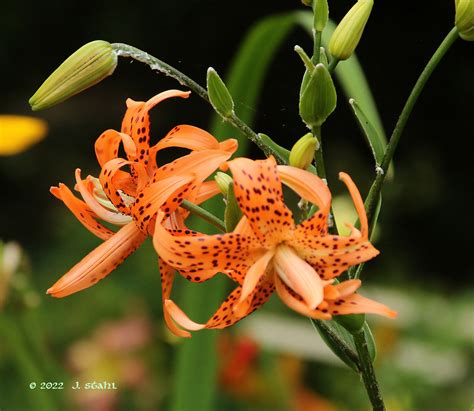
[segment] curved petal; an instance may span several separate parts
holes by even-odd
[[[239,321],[254,311],[266,302],[272,294],[274,288],[271,281],[263,281],[260,287],[257,289],[245,300],[246,304],[243,310],[234,310],[234,307],[240,297],[242,288],[237,286],[221,305],[209,321],[205,324],[200,324],[193,321],[174,303],[168,299],[165,304],[168,312],[175,322],[180,326],[188,330],[195,331],[205,328],[210,329],[222,329],[232,325]]]
[[[122,228],[110,238],[101,244],[84,258],[56,282],[52,287],[47,290],[47,294],[60,298],[64,297],[90,287],[105,277],[127,258],[144,240],[147,237],[137,229],[134,222],[132,222]]]
[[[339,179],[344,182],[348,189],[353,201],[357,211],[359,218],[361,228],[360,231],[362,236],[366,239],[368,238],[368,222],[363,200],[357,187],[349,175],[343,172],[339,172]]]
[[[376,314],[391,318],[395,318],[397,316],[397,312],[390,309],[386,306],[380,303],[362,296],[362,295],[356,293],[334,301],[329,301],[329,305],[328,309],[331,314],[336,315],[367,313]]]
[[[107,162],[114,158],[118,158],[120,143],[122,142],[126,153],[129,159],[133,158],[137,155],[137,150],[134,142],[130,136],[112,129],[107,130],[99,136],[95,143],[95,150],[96,156],[101,167]]]
[[[124,116],[122,123],[121,131],[131,137],[135,143],[138,155],[130,159],[136,159],[146,165],[148,164],[149,158],[149,131],[150,129],[149,110],[162,101],[172,97],[176,97],[187,98],[191,92],[185,92],[178,90],[168,90],[153,97],[146,102],[137,102],[127,98],[127,110]]]
[[[301,296],[310,309],[313,310],[323,301],[324,291],[324,284],[317,272],[290,247],[283,245],[279,245],[276,250],[274,260],[274,267],[277,274],[283,281],[287,285],[294,291]]]
[[[331,319],[331,314],[325,313],[318,309],[313,310],[309,308],[307,304],[297,298],[290,292],[288,288],[279,277],[278,275],[275,275],[275,287],[278,294],[281,299],[288,307],[302,315],[310,317],[316,319]]]
[[[147,225],[156,214],[160,208],[164,208],[165,216],[169,216],[180,204],[186,191],[190,189],[194,181],[194,175],[176,175],[174,176],[160,180],[146,187],[140,192],[132,205],[131,204],[130,210],[140,229],[145,232],[148,232]]]
[[[103,220],[117,225],[124,225],[129,223],[133,220],[131,217],[120,213],[111,211],[105,208],[96,200],[91,191],[94,187],[92,182],[88,181],[84,183],[81,178],[81,171],[78,167],[75,172],[76,181],[78,189],[85,202],[98,217]],[[86,187],[89,186],[90,188]]]
[[[239,234],[231,233],[216,235],[175,235],[162,226],[163,211],[157,218],[153,240],[154,246],[159,256],[168,264],[180,271],[189,280],[195,282],[205,281],[219,272],[224,272],[236,269],[244,269],[255,261],[254,249],[255,245],[251,238]]]
[[[206,181],[202,183],[199,187],[193,202],[198,205],[220,193],[220,190],[216,182],[217,181],[212,180],[210,181]]]
[[[268,265],[275,254],[274,250],[271,250],[264,253],[248,270],[245,276],[242,286],[242,290],[240,298],[238,303],[233,309],[238,309],[239,305],[245,301],[248,297],[255,289],[260,281],[260,280],[265,274]]]
[[[218,149],[220,148],[219,143],[210,133],[200,128],[189,125],[179,125],[175,127],[153,147],[154,151],[156,152],[165,148],[176,147],[186,148],[195,151]]]
[[[220,150],[200,150],[181,157],[163,166],[156,170],[153,177],[153,182],[176,174],[187,174],[192,173],[196,175],[196,181],[201,182],[211,175],[216,169],[232,155],[229,152]]]
[[[316,205],[317,205],[320,211],[327,215],[329,213],[331,200],[331,194],[327,186],[322,179],[311,173],[305,170],[290,166],[278,165],[277,170],[282,182],[296,192],[299,196]]]
[[[235,159],[227,163],[232,172],[234,180],[234,192],[239,206],[248,219],[253,230],[263,244],[270,245],[277,244],[285,239],[294,227],[294,223],[291,212],[284,203],[281,182],[277,172],[276,161],[271,157],[266,160],[253,161],[246,158]]]
[[[171,294],[175,272],[175,269],[171,267],[165,263],[159,258],[159,270],[161,278],[162,294],[163,313],[166,324],[170,331],[175,335],[179,337],[189,338],[191,336],[190,333],[176,326],[176,323],[172,319],[168,311],[165,307],[165,301],[169,299]]]
[[[115,234],[115,233],[96,221],[96,215],[87,204],[76,197],[66,185],[60,183],[58,187],[51,187],[50,192],[57,198],[64,202],[66,206],[84,226],[92,233],[103,240],[106,240]]]

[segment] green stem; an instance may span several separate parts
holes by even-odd
[[[360,362],[362,378],[371,403],[374,411],[384,411],[385,407],[379,386],[375,374],[364,333],[363,331],[353,334],[354,341],[358,354]]]
[[[314,40],[314,46],[312,62],[316,65],[320,63],[321,48],[322,36],[322,32],[320,31],[315,31]]]
[[[458,37],[458,31],[455,26],[448,34],[438,48],[429,61],[418,79],[409,96],[401,113],[385,150],[385,153],[375,179],[371,187],[365,202],[365,206],[370,225],[370,223],[373,217],[378,198],[382,188],[384,180],[401,136],[414,107],[424,87],[434,70],[455,41]]]
[[[329,64],[328,70],[331,74],[333,72],[340,60],[336,58],[333,57]]]
[[[193,91],[203,99],[210,104],[208,93],[203,87],[180,71],[168,64],[144,51],[129,45],[121,43],[113,43],[112,46],[114,50],[119,57],[131,58],[147,65],[153,70],[162,73],[175,79],[182,85],[187,87]],[[280,164],[286,164],[285,160],[271,147],[266,145],[257,133],[255,133],[244,121],[234,114],[231,116],[221,116],[223,120],[228,122],[242,132],[242,134],[253,142],[267,155],[273,155]]]
[[[226,232],[226,230],[224,222],[206,210],[192,203],[187,200],[182,200],[181,207],[189,211],[202,219],[207,222],[211,224],[223,232]]]

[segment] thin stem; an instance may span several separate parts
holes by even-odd
[[[121,57],[131,58],[147,65],[153,70],[162,73],[175,79],[182,85],[189,88],[203,99],[210,104],[209,96],[206,90],[196,82],[177,69],[157,58],[151,55],[146,52],[132,46],[122,43],[113,43],[112,46],[117,55]],[[242,134],[256,144],[267,155],[273,155],[279,164],[287,164],[278,152],[274,151],[272,147],[267,146],[257,134],[243,121],[236,115],[234,114],[228,117],[222,116],[223,120],[228,122],[242,132]]]
[[[365,206],[370,225],[370,223],[373,217],[378,198],[382,188],[384,180],[401,136],[414,107],[424,87],[434,70],[455,41],[458,37],[458,31],[455,26],[448,34],[440,45],[427,64],[417,81],[410,94],[400,115],[389,141],[378,173],[371,187],[365,202]]]
[[[382,396],[375,374],[364,333],[363,331],[353,334],[354,341],[358,354],[360,362],[363,381],[371,403],[374,411],[384,411],[385,407]]]
[[[336,58],[333,57],[329,64],[328,70],[331,74],[333,72],[340,60]]]
[[[314,43],[313,56],[312,60],[315,65],[319,64],[320,62],[321,48],[322,36],[322,32],[320,31],[315,31],[314,34]]]
[[[206,210],[184,199],[180,206],[187,210],[196,215],[202,219],[213,225],[221,231],[226,233],[226,230],[224,222]]]

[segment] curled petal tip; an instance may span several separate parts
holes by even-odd
[[[203,329],[205,326],[205,324],[200,324],[193,321],[170,299],[166,299],[164,302],[164,307],[166,311],[175,322],[180,326],[188,330],[193,331],[197,331]]]

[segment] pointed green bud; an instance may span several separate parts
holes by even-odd
[[[330,39],[329,46],[329,53],[335,58],[339,60],[345,60],[352,55],[360,40],[364,29],[370,15],[373,5],[373,0],[359,0],[349,11],[344,17],[336,28]]]
[[[329,15],[328,4],[327,0],[314,0],[313,4],[314,20],[314,29],[317,31],[322,32],[324,29],[327,23]]]
[[[215,70],[210,66],[207,72],[207,88],[209,96],[210,101],[216,112],[225,118],[231,117],[234,113],[234,103],[232,98],[227,88],[222,80]]]
[[[79,49],[64,61],[46,80],[30,99],[29,103],[33,111],[41,110],[52,106],[59,103],[80,92],[96,84],[113,73],[117,65],[117,55],[112,48],[111,44],[105,41],[97,40],[86,44]]]
[[[225,173],[221,172],[217,172],[214,178],[222,194],[226,197],[227,197],[229,189],[229,186],[233,185],[233,181],[232,177]]]
[[[301,117],[308,127],[320,126],[332,112],[336,108],[337,97],[335,87],[332,79],[326,66],[320,63],[315,68],[312,73],[305,73],[305,78],[303,79],[304,87],[301,91],[300,96],[299,109]]]
[[[455,24],[459,32],[459,36],[463,39],[467,41],[474,41],[474,0],[455,0],[455,7],[456,11],[455,18]]]
[[[289,161],[289,165],[306,170],[313,161],[315,152],[319,145],[318,141],[311,133],[307,133],[296,142],[293,146],[290,152]]]

